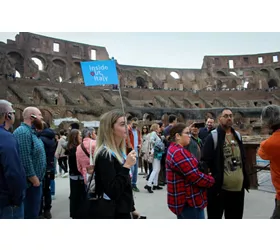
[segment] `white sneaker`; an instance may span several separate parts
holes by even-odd
[[[68,177],[68,173],[64,173],[64,174],[60,176],[63,178],[64,178]]]

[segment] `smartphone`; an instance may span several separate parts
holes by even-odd
[[[205,123],[203,122],[199,122],[201,123],[194,123],[194,127],[199,128],[204,128],[205,127]]]

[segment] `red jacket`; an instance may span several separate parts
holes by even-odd
[[[132,131],[132,127],[130,126],[128,126],[128,135],[129,135],[126,141],[127,149],[134,149],[134,136]],[[136,129],[138,134],[138,145],[141,145],[142,141],[141,133],[139,129]]]

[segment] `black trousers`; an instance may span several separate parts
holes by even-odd
[[[165,165],[166,157],[165,153],[162,157],[161,162],[161,166],[159,176],[158,182],[161,183],[165,184],[166,182],[166,169]]]
[[[60,157],[58,160],[59,167],[66,173],[68,172],[67,157],[67,156],[63,157]]]
[[[51,190],[50,185],[52,179],[53,181],[54,177],[54,172],[52,171],[50,171],[46,173],[44,178],[42,182],[42,192],[41,205],[39,214],[41,215],[43,213],[43,209],[45,211],[51,210],[52,206]]]
[[[80,208],[80,206],[84,199],[86,195],[86,187],[84,181],[85,180],[72,180],[70,177],[70,217],[74,219],[76,219],[78,215],[77,214]]]
[[[153,164],[148,162],[147,160],[149,171],[148,175],[146,179],[148,181],[151,174],[153,170]]]
[[[225,219],[242,219],[243,217],[244,205],[244,188],[242,191],[234,192],[222,190],[219,195],[212,193],[209,189],[208,194],[208,202],[207,211],[208,219],[222,219],[224,213]]]

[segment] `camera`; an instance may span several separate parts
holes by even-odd
[[[235,171],[237,169],[238,165],[237,159],[233,157],[231,160],[232,164],[231,167],[231,171]]]
[[[233,157],[231,160],[232,160],[232,163],[234,167],[237,167],[238,163],[237,165],[237,159]]]

